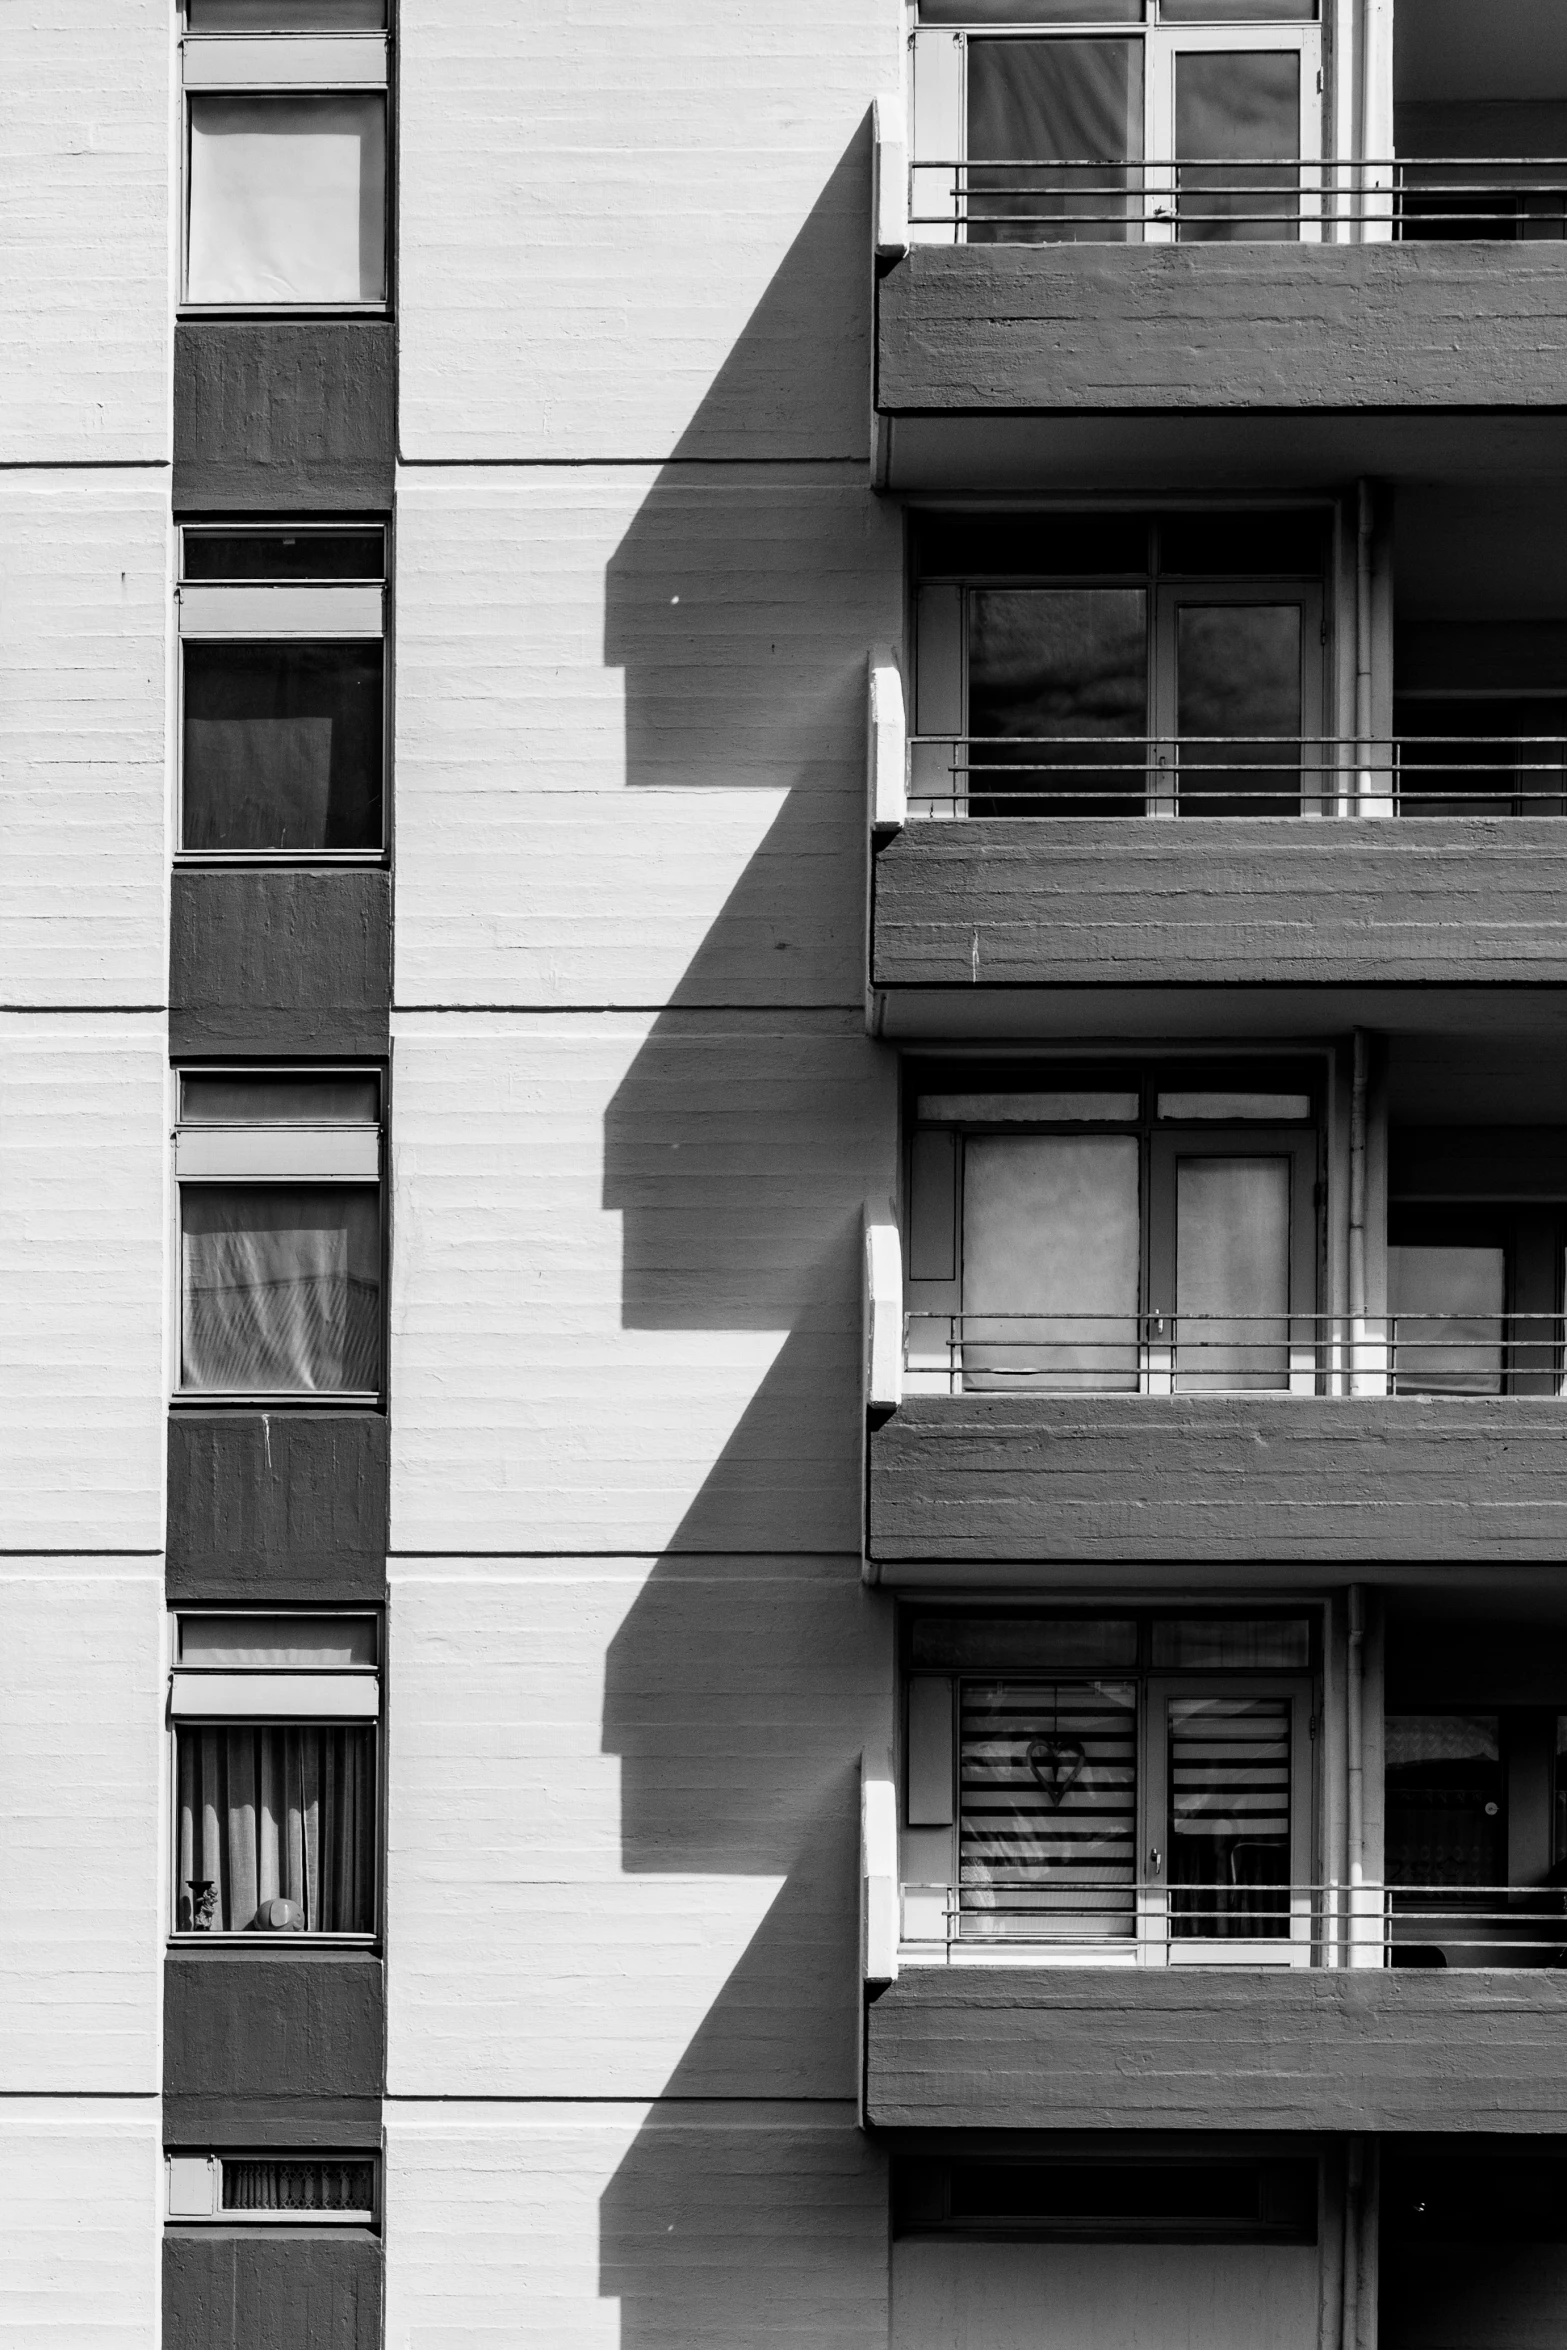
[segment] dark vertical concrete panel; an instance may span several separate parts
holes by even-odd
[[[171,1413],[169,1429],[167,1588],[170,1601],[241,1599],[249,1601],[378,1599],[384,1597],[389,1497],[388,1423],[382,1413],[250,1409]]]
[[[271,2143],[361,2143],[378,2130],[385,2061],[384,1969],[379,1955],[295,1947],[285,1957],[249,1947],[235,1950],[171,1951],[166,1960],[164,1992],[164,2126],[169,2145],[235,2142],[259,2136]]]
[[[163,2250],[163,2350],[379,2350],[382,2320],[382,2259],[379,2241],[356,2231],[232,2230],[166,2232]]]
[[[388,1048],[391,971],[391,877],[383,870],[332,871],[181,868],[173,875],[171,913],[170,1046],[173,1055],[217,1051],[253,1054],[384,1055]]]
[[[304,320],[183,320],[175,331],[174,479],[175,511],[218,510],[303,511],[391,507],[395,458],[395,337],[387,320]]]

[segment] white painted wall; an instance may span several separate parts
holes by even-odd
[[[893,2245],[890,2350],[1260,2350],[1318,2350],[1318,2255],[1314,2248],[1209,2246],[1035,2245],[905,2239]]]
[[[863,1745],[889,1741],[892,1695],[884,1610],[863,1591],[852,1559],[763,1558],[393,1562],[388,1900],[389,2085],[395,2095],[853,2097],[857,1963],[858,1758]]]
[[[0,1006],[142,1007],[166,1002],[168,980],[166,763],[170,521],[167,477],[153,470],[0,473]]]
[[[853,2126],[853,2108],[756,2106],[452,2105],[393,2104],[387,2111],[388,2350],[786,2350],[885,2350],[885,2191],[879,2160]]]
[[[0,1403],[0,1550],[160,1550],[162,1545],[165,1420],[164,1320],[167,1028],[164,1016],[0,1014]]]
[[[0,2016],[0,2093],[158,2095],[163,1942],[161,1758],[163,1585],[161,1560],[0,1559]]]
[[[740,1014],[398,1016],[394,1036],[392,1354],[394,1551],[656,1551],[665,1548],[859,1552],[860,1206],[890,1190],[895,1119],[889,1058],[867,1043],[860,1013]]]
[[[663,1003],[859,1005],[864,987],[864,681],[867,650],[897,637],[901,604],[898,517],[869,495],[863,473],[835,467],[737,467],[403,471],[399,482],[397,558],[397,1001],[554,1006]]]
[[[158,2343],[161,2149],[155,2103],[53,2097],[0,2099],[0,2350],[155,2350]]]
[[[0,460],[11,463],[167,462],[169,448],[172,11],[165,0],[74,0],[68,8],[13,5],[0,12],[0,154],[5,155],[5,365],[0,371]]]
[[[657,10],[593,0],[567,11],[516,8],[512,0],[405,0],[401,22],[401,412],[404,455],[418,457],[657,459],[665,455],[864,457],[869,410],[869,105],[898,78],[901,12],[879,0],[804,0],[789,10],[762,11],[753,0],[675,0]]]

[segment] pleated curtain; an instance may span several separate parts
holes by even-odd
[[[307,1932],[366,1933],[373,1930],[374,1842],[374,1745],[369,1726],[303,1726],[181,1727],[178,1742],[178,1924],[182,1931],[242,1932],[256,1927],[260,1904],[282,1896],[298,1905]]]
[[[374,1392],[380,1385],[380,1300],[378,1207],[375,1193],[344,1187],[186,1186],[183,1193],[184,1316],[182,1384],[189,1390],[254,1392]]]

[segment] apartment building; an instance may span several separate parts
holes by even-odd
[[[134,2350],[1547,2350],[1567,2320],[1567,22],[1544,0],[720,0],[643,11],[606,0],[92,0],[5,18],[8,330],[0,374],[0,1268],[0,2210],[0,2345]]]

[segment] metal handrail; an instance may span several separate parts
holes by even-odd
[[[1453,234],[1489,242],[1567,236],[1567,157],[1184,157],[1167,159],[913,156],[909,164],[909,226],[964,235],[977,225],[994,241],[1036,241],[1042,231],[1103,229],[1117,242],[1131,229],[1166,231],[1259,229],[1264,240],[1292,227],[1322,232],[1368,228],[1399,242]],[[948,178],[939,209],[931,209],[931,182]],[[1015,240],[996,237],[1007,227],[1030,232]],[[1094,186],[1090,174],[1112,175],[1112,185]],[[999,209],[1011,198],[1020,209]]]
[[[1387,1312],[1371,1316],[1281,1308],[1275,1312],[1210,1314],[1142,1309],[1120,1314],[1040,1310],[942,1312],[915,1305],[904,1316],[904,1382],[909,1392],[998,1392],[1010,1388],[1060,1394],[1129,1393],[1153,1396],[1200,1392],[1419,1397],[1521,1394],[1559,1398],[1567,1391],[1567,1318],[1558,1313],[1459,1314]]]
[[[906,1881],[899,1886],[901,1938],[905,1949],[940,1946],[947,1957],[979,1958],[1034,1948],[1059,1954],[1065,1946],[1089,1964],[1093,1953],[1196,1964],[1234,1962],[1235,1945],[1260,1962],[1322,1965],[1468,1967],[1567,1965],[1567,1890],[1560,1886],[1349,1884],[1334,1880],[1267,1884],[1190,1884],[1135,1877],[1101,1887],[1052,1882],[1042,1870],[1034,1882],[1011,1885]]]
[[[908,814],[913,819],[971,815],[980,802],[986,815],[1060,816],[1062,802],[1085,803],[1089,813],[1154,816],[1176,812],[1184,801],[1221,818],[1251,813],[1285,816],[1393,814],[1431,816],[1480,804],[1486,812],[1567,815],[1567,736],[1560,734],[1473,736],[1402,734],[1371,743],[1333,735],[986,735],[923,732],[909,736],[906,751]]]

